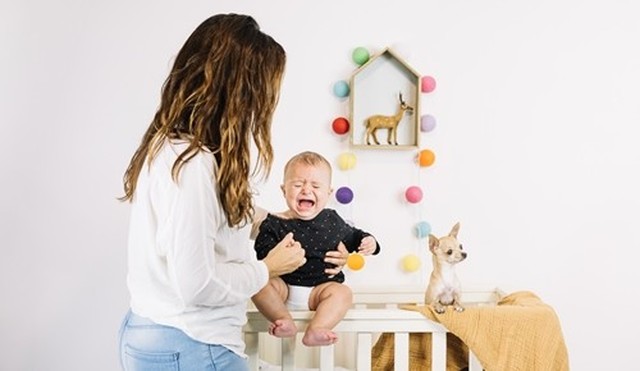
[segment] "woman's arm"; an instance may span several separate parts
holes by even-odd
[[[164,190],[170,198],[162,239],[166,247],[166,257],[170,281],[181,301],[187,306],[221,306],[232,305],[247,300],[267,283],[269,275],[268,268],[263,262],[257,261],[248,238],[248,231],[226,226],[227,222],[216,195],[215,174],[207,156],[198,155],[184,165],[177,181]],[[225,256],[224,262],[218,256]]]

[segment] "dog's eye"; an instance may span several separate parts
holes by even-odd
[[[461,250],[463,249],[463,245],[461,243],[459,246]]]
[[[452,249],[450,249],[446,251],[447,255],[451,255],[453,253]]]

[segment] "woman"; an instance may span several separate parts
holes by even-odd
[[[250,185],[250,177],[259,173],[269,174],[273,157],[270,136],[271,121],[277,102],[286,59],[284,48],[262,31],[250,15],[222,14],[210,17],[195,29],[178,53],[171,71],[163,86],[160,106],[131,160],[124,177],[124,201],[131,202],[127,282],[131,298],[131,308],[123,322],[120,339],[122,365],[125,370],[178,368],[184,370],[246,370],[242,333],[248,299],[266,285],[269,278],[292,272],[306,261],[301,245],[289,234],[261,261],[257,261],[248,236],[255,214]],[[345,257],[338,252],[326,259],[340,267],[345,264]],[[256,167],[251,171],[251,140],[257,150]]]

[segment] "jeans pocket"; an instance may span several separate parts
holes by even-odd
[[[125,345],[125,357],[124,362],[126,371],[179,371],[179,353],[175,352],[151,352],[138,350],[128,345]]]

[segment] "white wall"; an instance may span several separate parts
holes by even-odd
[[[260,204],[275,210],[285,207],[278,189],[282,167],[288,156],[305,149],[320,151],[333,161],[348,148],[348,142],[331,131],[332,118],[347,113],[347,105],[332,94],[332,83],[347,78],[355,68],[350,52],[358,45],[375,52],[393,45],[418,72],[436,77],[438,85],[435,92],[423,96],[422,112],[434,114],[438,124],[434,132],[421,134],[422,147],[431,148],[437,155],[435,166],[421,170],[411,163],[413,151],[358,151],[357,169],[347,173],[336,169],[334,186],[351,185],[357,196],[350,206],[334,205],[343,215],[377,235],[384,247],[381,256],[368,259],[364,271],[349,274],[349,283],[389,284],[424,283],[431,264],[426,260],[421,271],[410,275],[399,269],[399,258],[412,251],[426,257],[425,243],[411,236],[411,226],[420,218],[430,221],[436,234],[445,234],[456,220],[461,222],[460,236],[470,257],[458,268],[464,286],[533,291],[556,309],[562,323],[573,370],[633,369],[639,314],[636,260],[640,239],[635,227],[640,209],[639,182],[640,152],[636,127],[640,122],[640,52],[636,46],[640,36],[637,2],[620,0],[524,1],[410,1],[243,1],[140,2],[10,1],[0,4],[0,125],[3,140],[0,159],[1,187],[0,336],[1,370],[117,370],[117,330],[127,306],[125,256],[128,208],[114,199],[121,194],[121,177],[129,159],[158,104],[159,91],[173,57],[192,29],[210,14],[231,11],[252,14],[288,51],[288,68],[274,128],[276,160],[271,179],[260,186]],[[414,182],[425,188],[425,198],[420,205],[407,205],[401,191]]]

